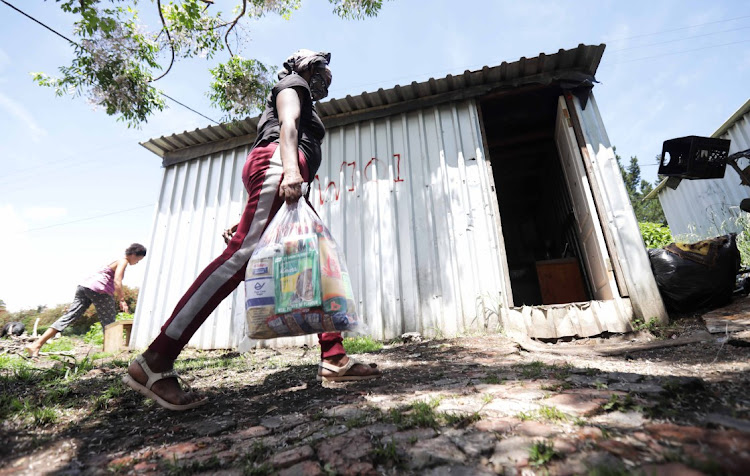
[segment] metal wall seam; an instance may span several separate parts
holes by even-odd
[[[487,314],[487,304],[492,306],[490,313],[494,312],[498,318],[499,309],[501,305],[508,305],[507,294],[503,277],[505,271],[500,257],[504,252],[504,245],[500,241],[500,231],[495,228],[494,223],[500,218],[495,216],[495,205],[498,199],[494,191],[494,178],[490,177],[488,166],[488,157],[484,150],[484,145],[478,117],[477,103],[473,99],[469,108],[470,123],[478,174],[482,200],[482,214],[486,221],[479,222],[485,226],[476,234],[479,240],[483,236],[490,238],[487,242],[489,246],[488,254],[496,258],[488,260],[492,280],[486,288],[498,290],[500,295],[488,294],[489,303],[484,302],[484,294],[482,298],[482,309]],[[485,314],[484,326],[490,325]]]

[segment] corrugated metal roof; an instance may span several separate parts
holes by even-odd
[[[333,127],[363,119],[371,119],[443,102],[479,96],[496,89],[519,87],[528,84],[545,84],[562,79],[570,79],[569,74],[594,76],[599,65],[605,48],[604,44],[596,46],[580,44],[577,48],[566,50],[560,49],[557,53],[548,55],[542,53],[532,58],[521,57],[517,62],[504,63],[494,67],[485,66],[481,69],[438,79],[431,78],[421,83],[413,82],[408,85],[398,85],[386,90],[381,88],[373,92],[364,92],[357,96],[348,95],[344,98],[332,99],[317,105],[318,112],[327,127]],[[254,142],[259,117],[253,117],[234,123],[222,124],[151,139],[140,144],[164,159],[165,165]]]

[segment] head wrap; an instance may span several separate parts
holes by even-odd
[[[324,75],[329,85],[332,78],[331,70],[326,66],[330,63],[331,54],[326,52],[316,52],[305,49],[300,49],[287,58],[283,65],[284,69],[278,73],[278,79],[280,80],[294,72],[299,73],[317,65],[323,66],[326,69]]]

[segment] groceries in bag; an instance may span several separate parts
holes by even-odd
[[[261,238],[247,266],[245,283],[248,336],[255,339],[265,339],[327,332],[360,331],[363,327],[357,314],[352,287],[343,254],[328,230],[307,203],[302,200],[296,204],[291,205],[284,204]]]

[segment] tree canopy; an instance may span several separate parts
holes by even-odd
[[[653,223],[666,224],[666,219],[660,203],[658,199],[648,200],[644,200],[644,197],[650,193],[658,183],[658,180],[653,184],[641,178],[641,172],[637,157],[631,157],[630,162],[627,168],[623,166],[621,156],[615,154],[629,198],[634,210],[636,217],[639,222],[649,222]]]
[[[157,81],[169,74],[176,61],[197,57],[211,58],[223,54],[228,58],[210,71],[213,78],[209,87],[208,96],[214,106],[224,112],[227,120],[238,118],[260,109],[273,83],[273,68],[254,59],[241,56],[241,46],[248,35],[250,21],[269,15],[279,15],[288,19],[301,5],[302,0],[224,0],[218,3],[234,7],[226,17],[214,0],[150,0],[54,0],[62,10],[75,16],[73,39],[75,56],[70,65],[59,67],[60,76],[54,77],[41,73],[32,73],[33,79],[40,85],[53,88],[58,96],[69,94],[85,97],[92,103],[131,126],[136,126],[146,121],[151,114],[165,108],[164,94],[154,86]],[[345,19],[361,19],[377,15],[384,0],[329,0],[335,15]],[[140,21],[141,11],[153,8],[160,22],[151,28]]]

